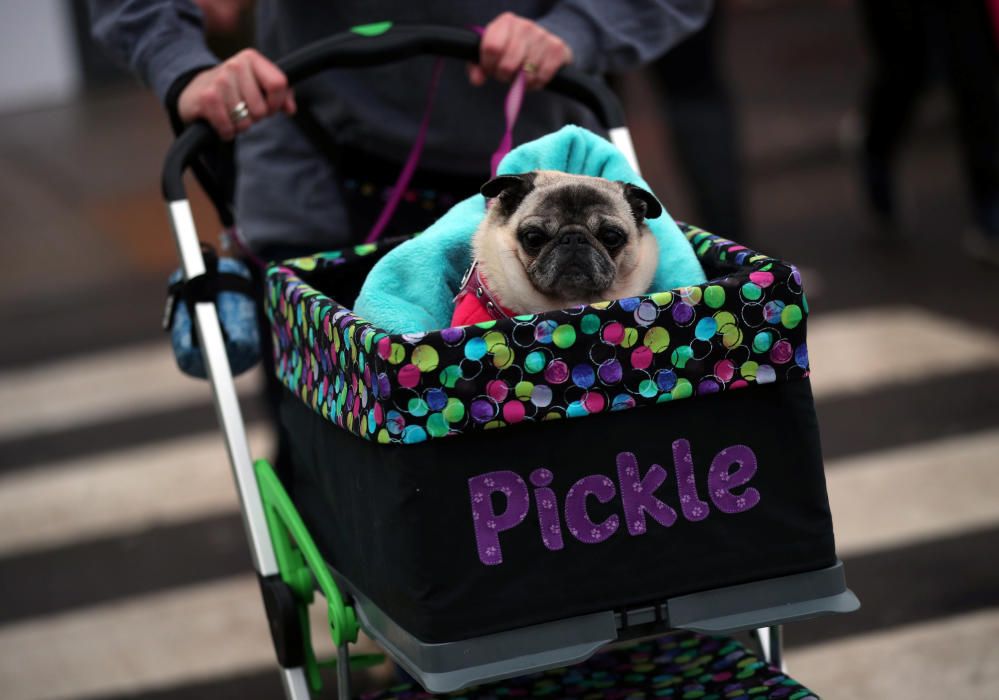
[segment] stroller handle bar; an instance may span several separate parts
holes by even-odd
[[[452,27],[421,25],[394,25],[386,22],[378,25],[368,25],[333,35],[295,51],[278,61],[277,65],[286,75],[291,86],[326,69],[375,66],[421,55],[433,55],[477,62],[479,54],[479,36],[474,31]],[[557,73],[545,89],[575,99],[592,110],[602,126],[608,130],[615,142],[623,136],[629,146],[623,110],[617,98],[604,82],[571,66],[566,66]],[[167,203],[186,199],[182,174],[199,152],[217,143],[218,136],[206,121],[199,120],[183,131],[168,150],[162,173],[162,192]]]

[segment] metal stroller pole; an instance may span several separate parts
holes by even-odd
[[[255,478],[244,424],[215,305],[211,302],[200,302],[195,305],[193,316],[209,376],[214,387],[213,398],[216,411],[223,433],[239,496],[245,529],[248,537],[254,567],[260,576],[265,577],[279,574],[278,564],[269,534],[260,494]],[[168,214],[175,237],[185,278],[189,280],[205,273],[205,265],[189,202],[185,199],[168,202]],[[309,700],[310,696],[304,670],[299,668],[282,668],[282,680],[288,700]]]
[[[213,395],[217,416],[222,427],[226,446],[233,468],[242,507],[244,523],[250,542],[254,567],[261,575],[266,576],[278,573],[278,564],[269,536],[261,499],[257,488],[245,429],[215,305],[211,302],[200,302],[195,305],[194,317],[206,362],[209,377],[215,389]],[[185,278],[189,280],[205,273],[205,266],[189,202],[185,199],[169,202],[168,213],[174,232]]]
[[[281,668],[281,673],[282,685],[285,691],[285,696],[291,700],[308,700],[311,696],[308,686],[305,673],[302,667],[288,669],[286,668]],[[349,689],[347,696],[339,696],[349,698]]]
[[[630,134],[630,132],[626,126],[620,126],[609,129],[609,135],[610,141],[621,151],[636,174],[641,175],[639,163]]]
[[[758,628],[754,630],[754,634],[758,642],[765,660],[771,665],[779,668],[782,672],[787,673],[787,666],[784,658],[783,649],[783,637],[781,624],[768,627]]]

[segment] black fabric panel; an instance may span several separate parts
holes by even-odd
[[[372,444],[334,426],[287,392],[281,414],[294,444],[295,473],[289,487],[305,521],[328,561],[408,631],[426,642],[451,641],[584,613],[635,605],[695,591],[821,568],[836,562],[817,426],[808,380],[760,386],[624,412],[519,426],[405,446]],[[678,512],[676,523],[666,528],[646,515],[647,532],[632,536],[625,526],[620,492],[605,505],[587,498],[589,516],[597,523],[616,513],[621,522],[616,532],[603,542],[584,545],[567,531],[565,513],[566,492],[579,478],[603,474],[620,490],[615,458],[622,452],[635,453],[642,476],[656,463],[668,473],[655,495]],[[499,535],[503,562],[489,566],[481,562],[473,527],[469,479],[498,470],[516,471],[532,493],[529,511],[521,523]],[[710,500],[705,481],[716,453],[739,444],[748,446],[757,457],[757,472],[745,486],[731,489],[738,496],[748,486],[759,491],[759,504],[741,513],[723,513]],[[552,472],[565,548],[551,552],[542,542],[529,474],[542,466]],[[681,512],[671,445],[682,438],[690,443],[698,492],[711,513],[699,522],[688,521]],[[496,497],[498,514],[505,497]]]

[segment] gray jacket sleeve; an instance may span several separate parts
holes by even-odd
[[[92,32],[96,40],[115,58],[137,75],[164,101],[170,87],[177,78],[195,69],[214,65],[219,61],[205,44],[201,11],[189,0],[89,0]]]
[[[537,22],[565,41],[574,52],[573,64],[585,71],[593,73],[621,72],[648,62],[663,54],[705,24],[713,5],[713,0],[564,0]]]

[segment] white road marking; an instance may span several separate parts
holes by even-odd
[[[865,698],[883,700],[908,700],[912,698],[948,698],[967,700],[987,700],[999,697],[999,609],[989,609],[932,622],[906,626],[789,651],[787,657],[789,673],[823,698],[836,699]]]
[[[169,524],[236,510],[238,506],[235,486],[220,432],[213,431],[191,438],[174,440],[10,474],[0,477],[0,556],[123,532],[133,532],[157,525]],[[262,456],[270,455],[269,429],[250,430],[251,455]]]
[[[999,430],[994,430],[841,459],[831,464],[826,476],[838,551],[841,557],[943,537],[999,523]]]
[[[43,432],[51,432],[81,425],[93,424],[150,411],[197,405],[210,401],[211,393],[208,381],[194,379],[182,374],[175,364],[170,347],[165,341],[48,363],[43,366],[0,373],[0,440]],[[237,377],[237,386],[241,394],[256,392],[262,381],[258,368]]]
[[[851,394],[872,393],[885,386],[919,381],[977,368],[999,366],[999,335],[916,307],[883,307],[818,315],[809,318],[807,338],[812,375],[811,380],[816,399],[826,399]]]
[[[6,700],[71,698],[140,692],[174,684],[190,683],[277,668],[257,581],[249,574],[148,595],[0,627],[0,687]],[[315,649],[322,659],[335,653],[326,626],[326,613],[320,597],[310,610]],[[369,639],[361,638],[357,649],[368,652],[375,650]],[[391,666],[379,670],[386,675],[391,673]]]

